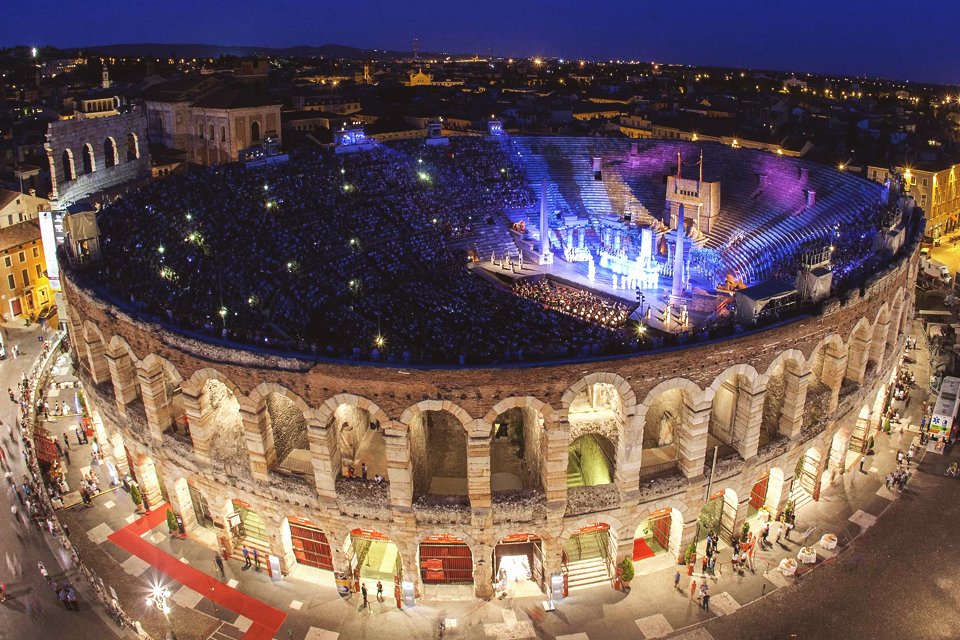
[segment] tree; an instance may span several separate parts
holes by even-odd
[[[166,512],[166,520],[169,532],[172,534],[178,533],[179,528],[176,517],[172,509],[168,508]]]
[[[135,505],[137,510],[139,511],[143,504],[143,498],[142,493],[137,484],[135,483],[130,485],[130,495],[131,499]]]

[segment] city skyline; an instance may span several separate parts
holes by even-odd
[[[375,1],[360,5],[336,2],[320,8],[298,0],[275,2],[269,15],[260,15],[252,2],[213,2],[197,7],[175,0],[159,8],[107,1],[96,14],[81,6],[64,3],[46,3],[24,7],[20,20],[0,26],[0,41],[6,45],[85,47],[134,42],[205,43],[227,46],[278,47],[339,44],[357,47],[409,51],[416,36],[421,50],[526,57],[538,56],[597,60],[624,59],[698,65],[876,77],[917,82],[960,83],[960,70],[950,63],[950,25],[960,18],[960,7],[915,7],[905,18],[901,7],[886,0],[872,4],[869,13],[852,6],[821,3],[767,7],[750,1],[718,10],[707,0],[693,0],[665,6],[606,6],[587,13],[571,2],[515,4],[492,0],[481,15],[463,3],[419,2],[412,6]],[[170,14],[190,17],[171,23]],[[58,19],[48,20],[53,7]],[[106,12],[112,16],[109,22],[101,19]]]

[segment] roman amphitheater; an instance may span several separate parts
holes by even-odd
[[[316,295],[338,313],[353,313],[364,304],[350,275],[354,268],[368,293],[412,279],[406,261],[438,260],[434,237],[450,252],[474,245],[474,260],[524,247],[524,238],[507,230],[525,206],[534,230],[538,185],[547,181],[560,224],[553,246],[608,246],[597,220],[612,220],[626,188],[637,201],[632,214],[665,221],[659,234],[668,236],[671,216],[660,185],[680,168],[664,167],[680,150],[692,158],[693,144],[659,142],[657,170],[628,160],[637,148],[565,149],[567,163],[544,151],[539,165],[531,142],[515,148],[487,162],[493,175],[508,173],[512,182],[487,199],[470,192],[492,183],[456,165],[454,154],[426,156],[429,174],[415,183],[458,178],[458,194],[427,193],[413,217],[429,217],[432,199],[460,197],[483,224],[456,221],[378,245],[359,207],[345,232],[341,217],[321,221],[347,244],[380,253],[375,268],[356,263],[357,250],[329,251],[313,265],[304,254],[258,265],[215,263],[231,277],[217,286],[191,281],[217,253],[214,236],[225,234],[246,257],[267,245],[226,226],[201,229],[209,245],[176,261],[174,243],[196,247],[190,225],[207,215],[196,199],[176,211],[151,212],[135,193],[100,214],[105,260],[100,274],[68,272],[64,280],[71,347],[80,379],[119,464],[137,480],[152,505],[167,499],[190,531],[207,531],[228,551],[250,546],[278,559],[283,572],[314,566],[321,581],[336,574],[410,584],[421,595],[449,588],[489,598],[499,570],[530,572],[526,587],[538,593],[563,581],[563,589],[609,586],[617,561],[633,558],[637,572],[676,563],[708,524],[726,538],[757,513],[816,500],[862,454],[879,421],[912,312],[922,214],[911,209],[874,236],[900,235],[900,241],[863,265],[844,264],[853,277],[837,273],[829,296],[758,325],[712,328],[719,315],[702,315],[702,324],[652,340],[637,339],[630,324],[602,328],[522,299],[507,289],[488,299],[465,291],[476,307],[440,299],[432,285],[463,291],[468,278],[491,290],[497,285],[455,262],[464,280],[435,282],[419,275],[424,297],[405,306],[394,299],[352,321],[362,348],[303,326],[324,317],[297,310]],[[880,185],[766,152],[707,148],[705,167],[722,167],[723,202],[711,223],[687,234],[720,249],[728,273],[746,285],[762,284],[786,264],[750,265],[818,237],[817,219],[827,234],[881,198]],[[467,337],[487,345],[479,356],[458,342],[443,345],[455,358],[432,357],[402,325],[428,332],[431,304],[439,319],[447,305],[457,307]],[[396,190],[375,163],[350,156],[317,161],[337,164],[357,191]],[[276,168],[251,178],[268,196],[266,208],[292,206]],[[143,234],[122,247],[138,225],[153,225],[163,262]],[[344,299],[312,288],[325,280],[343,280]],[[522,334],[546,348],[509,349],[509,336]],[[180,200],[163,181],[148,186],[174,204]],[[762,214],[768,216],[751,234],[730,240]],[[486,313],[481,304],[509,310],[513,299],[517,316]],[[243,178],[217,168],[204,175],[236,182]],[[267,237],[273,218],[248,233]],[[339,182],[329,198],[353,197]],[[622,179],[615,191],[609,174],[617,170]],[[123,223],[139,211],[147,222]],[[174,227],[167,239],[159,219]],[[608,196],[593,201],[599,184]],[[575,342],[582,330],[592,342]],[[397,264],[383,267],[388,252]]]

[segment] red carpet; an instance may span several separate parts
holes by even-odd
[[[649,546],[643,538],[637,538],[634,540],[633,559],[636,562],[648,558],[654,557],[655,553]]]
[[[287,614],[228,586],[155,547],[140,536],[166,521],[166,505],[160,505],[148,514],[110,535],[107,539],[143,560],[166,575],[222,606],[253,621],[252,625],[244,635],[242,640],[271,640],[277,633]]]

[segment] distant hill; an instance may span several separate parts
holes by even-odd
[[[238,56],[321,57],[355,59],[379,59],[409,56],[410,52],[363,49],[344,45],[332,44],[317,46],[296,46],[281,48],[246,46],[231,46],[200,44],[140,43],[142,44],[112,44],[86,47],[82,49],[87,53],[97,52],[101,54],[120,57],[144,56],[142,57],[215,58],[222,56]]]

